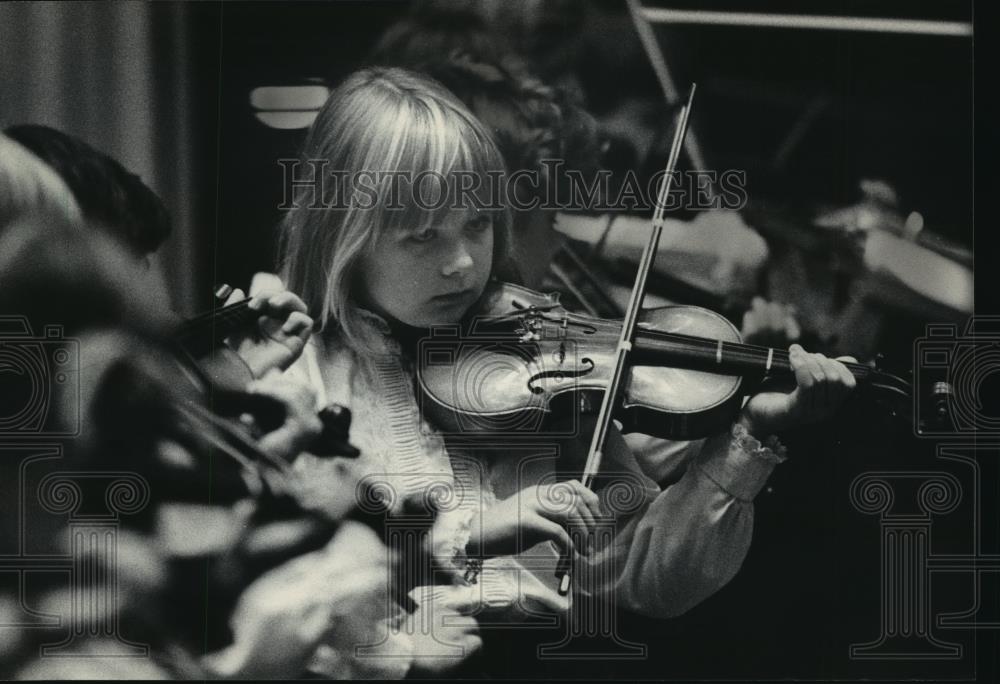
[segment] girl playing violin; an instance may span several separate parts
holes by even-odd
[[[438,512],[428,538],[438,575],[409,593],[421,610],[440,609],[513,622],[542,614],[565,613],[573,599],[559,594],[556,570],[561,553],[571,557],[577,574],[605,578],[575,590],[594,596],[614,596],[621,607],[663,618],[681,614],[725,585],[738,570],[749,546],[753,522],[753,499],[784,454],[773,433],[830,415],[852,388],[855,380],[841,363],[793,346],[790,351],[797,385],[789,392],[761,392],[747,401],[737,422],[726,433],[678,446],[675,457],[684,463],[675,482],[662,489],[644,474],[621,434],[613,431],[605,450],[605,461],[613,471],[626,474],[637,502],[616,521],[614,540],[603,547],[572,539],[567,529],[593,530],[613,506],[603,491],[593,492],[576,481],[557,482],[555,460],[508,445],[476,446],[444,434],[422,414],[415,390],[415,340],[432,325],[459,323],[477,313],[503,313],[511,307],[509,290],[497,282],[513,277],[509,256],[511,214],[484,191],[504,177],[503,161],[488,130],[454,96],[432,80],[404,70],[378,68],[356,72],[331,94],[308,134],[304,155],[326,182],[304,190],[283,225],[282,268],[288,289],[301,295],[318,330],[288,373],[307,381],[318,391],[320,406],[334,401],[353,410],[351,441],[361,450],[360,466],[382,484],[392,504],[420,494],[435,502]],[[313,484],[316,501],[322,503],[325,479],[336,477],[337,463],[304,455],[295,464]],[[557,451],[572,458],[590,438],[553,440]],[[430,202],[418,178],[445,179]],[[477,640],[467,632],[458,642],[470,648]]]

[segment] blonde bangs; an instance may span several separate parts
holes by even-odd
[[[428,93],[417,93],[414,97],[397,100],[390,98],[381,106],[362,113],[354,128],[362,137],[355,149],[365,151],[351,159],[348,168],[366,173],[365,182],[373,187],[375,198],[354,196],[352,204],[374,204],[364,210],[372,214],[369,222],[384,232],[418,231],[438,223],[442,214],[457,208],[499,210],[502,204],[498,195],[505,169],[497,148],[483,127],[457,103],[444,102]],[[463,197],[462,182],[472,183],[475,190]]]

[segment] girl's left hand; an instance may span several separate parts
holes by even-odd
[[[271,369],[285,370],[300,356],[312,332],[313,321],[306,313],[306,305],[296,294],[286,290],[280,278],[271,273],[259,273],[254,276],[250,289],[251,297],[248,307],[261,313],[257,328],[249,334],[231,336],[227,342],[248,365],[255,378],[261,378]],[[243,300],[245,296],[243,291],[236,289],[227,300],[226,305]]]
[[[841,361],[856,362],[852,357],[828,358],[822,354],[808,353],[799,345],[790,345],[789,358],[795,377],[796,385],[788,391],[773,390],[769,389],[754,395],[745,406],[740,418],[750,434],[760,439],[789,428],[817,422],[830,416],[836,411],[856,385],[855,378]]]

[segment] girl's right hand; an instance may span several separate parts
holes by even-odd
[[[480,551],[485,556],[509,555],[519,553],[541,542],[550,541],[556,544],[564,554],[572,551],[574,555],[591,552],[596,522],[602,515],[598,496],[576,479],[559,483],[536,485],[523,489],[479,514],[472,522],[472,532],[467,549]],[[587,537],[586,548],[577,549],[566,528],[586,529]]]

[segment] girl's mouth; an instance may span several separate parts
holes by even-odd
[[[441,304],[454,304],[465,301],[474,297],[476,293],[471,289],[462,290],[432,297],[433,302]]]

